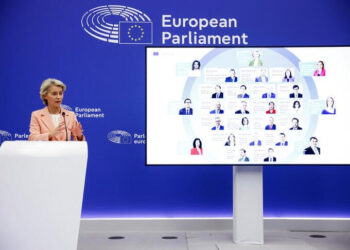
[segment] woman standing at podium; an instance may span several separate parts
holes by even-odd
[[[70,141],[72,139],[76,141],[82,141],[86,139],[83,134],[82,125],[77,120],[75,113],[64,109],[61,106],[64,93],[66,89],[66,85],[62,82],[56,79],[47,79],[43,81],[40,90],[40,96],[43,102],[46,107],[42,109],[32,112],[30,127],[30,133],[29,140],[38,141]]]

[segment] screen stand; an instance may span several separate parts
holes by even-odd
[[[263,216],[263,166],[234,166],[233,170],[233,241],[237,244],[264,244]]]

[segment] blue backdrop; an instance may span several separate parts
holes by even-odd
[[[59,78],[68,86],[63,103],[73,108],[96,108],[96,112],[78,111],[79,115],[97,114],[98,118],[84,117],[77,118],[83,125],[89,145],[89,156],[82,217],[215,217],[232,216],[232,167],[145,167],[145,145],[141,143],[119,144],[107,140],[108,133],[117,130],[127,131],[135,140],[135,134],[142,136],[145,132],[145,45],[126,45],[104,42],[87,34],[82,27],[81,20],[85,12],[95,7],[109,4],[130,6],[147,14],[153,23],[153,45],[160,46],[172,44],[162,44],[161,33],[166,30],[186,34],[187,29],[162,29],[162,15],[167,14],[177,17],[236,18],[239,25],[231,33],[247,33],[249,46],[259,46],[280,45],[284,46],[303,45],[350,45],[350,2],[345,0],[318,0],[285,2],[277,0],[221,1],[191,1],[187,0],[169,1],[113,1],[90,0],[84,1],[52,0],[6,0],[1,3],[0,16],[0,73],[0,130],[8,132],[13,140],[27,139],[31,112],[43,107],[39,94],[40,83],[48,77]],[[297,167],[264,167],[264,215],[269,216],[350,217],[350,181],[350,167]],[[228,29],[204,31],[229,35]]]

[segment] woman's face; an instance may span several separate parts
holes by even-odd
[[[333,107],[334,102],[332,98],[328,98],[327,101],[327,106],[329,107]]]
[[[45,96],[44,97],[45,100],[47,100],[48,107],[60,107],[61,104],[63,99],[63,91],[62,87],[58,86],[51,86],[48,90],[48,94]]]
[[[323,66],[322,62],[318,62],[317,66],[318,64],[318,69],[323,69]]]
[[[299,102],[296,102],[295,104],[295,108],[299,109],[300,107],[300,106]]]
[[[196,147],[199,147],[200,145],[200,141],[198,140],[197,139],[195,143]]]
[[[199,69],[199,65],[198,62],[194,62],[194,69]]]
[[[291,71],[289,70],[286,71],[286,75],[289,79],[291,76]]]
[[[253,57],[254,59],[258,59],[260,56],[260,52],[257,50],[256,49],[253,53]]]
[[[272,110],[274,109],[274,104],[272,103],[269,104],[269,109]]]
[[[245,119],[243,119],[243,125],[248,125],[248,121],[245,117]]]

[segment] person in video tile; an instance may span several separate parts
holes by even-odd
[[[290,69],[287,69],[285,72],[285,74],[282,80],[284,82],[294,82],[294,76],[293,78],[292,73]]]
[[[273,117],[269,117],[269,124],[265,126],[265,130],[276,130],[276,124],[274,124],[274,120]]]
[[[269,148],[268,151],[268,155],[265,159],[264,157],[264,162],[276,162],[277,158],[274,156],[274,150],[273,148]]]
[[[184,100],[184,105],[185,107],[179,110],[179,115],[193,115],[193,109],[191,107],[191,99],[188,98]]]
[[[246,85],[241,85],[240,88],[241,93],[237,95],[237,98],[249,98],[249,96],[246,92],[247,89]]]
[[[215,93],[212,94],[212,98],[224,98],[224,94],[221,90],[221,86],[220,85],[216,85],[215,88]]]
[[[273,102],[269,102],[269,108],[266,112],[266,114],[276,114],[275,105],[275,103]]]
[[[259,76],[255,78],[255,82],[268,82],[269,80],[266,74],[266,69],[262,68],[260,72],[260,76]]]
[[[307,155],[320,155],[320,147],[317,146],[318,140],[316,137],[311,137],[310,140],[310,147],[304,149],[304,154]]]
[[[297,85],[293,85],[293,90],[295,91],[288,96],[291,98],[301,98],[304,96],[300,93],[299,92],[299,86]]]
[[[263,62],[260,59],[260,51],[256,49],[255,50],[254,49],[252,53],[253,61],[252,59],[249,63],[249,66],[253,66],[255,67],[259,66],[263,66]]]
[[[327,108],[323,109],[322,114],[327,114],[334,115],[336,114],[336,110],[334,106],[334,99],[332,97],[328,97],[326,100],[326,107]]]
[[[237,78],[235,69],[230,69],[229,76],[225,78],[225,82],[237,82],[238,80],[238,76]]]
[[[218,101],[215,106],[215,109],[212,110],[211,109],[210,114],[224,114],[224,110],[222,109],[221,108],[221,103]]]
[[[196,60],[194,62],[193,60],[192,66],[192,70],[195,71],[200,70],[200,61]]]
[[[193,148],[191,150],[191,155],[203,155],[202,143],[200,139],[199,138],[195,138],[193,142]]]
[[[224,130],[224,126],[222,124],[221,126],[221,121],[220,117],[217,117],[215,118],[216,126],[212,127],[211,130]]]
[[[225,144],[225,146],[236,146],[236,141],[235,136],[232,132],[231,134],[229,134],[227,141]]]
[[[247,109],[247,103],[246,101],[242,101],[241,104],[241,109],[236,111],[235,114],[249,114],[249,111]]]
[[[325,68],[324,63],[323,61],[319,61],[317,64],[317,68],[314,73],[313,76],[317,76],[318,77],[322,76],[326,76],[326,72]]]
[[[299,101],[297,100],[293,102],[293,109],[295,113],[300,113],[301,107],[301,105]]]
[[[240,148],[240,158],[237,160],[240,162],[249,162],[249,159],[246,154],[246,150],[242,148],[241,150]]]
[[[302,129],[299,125],[299,119],[297,118],[293,118],[292,121],[292,128],[291,126],[290,130],[302,130]]]
[[[247,117],[243,117],[241,120],[241,128],[240,126],[239,130],[244,130],[242,131],[247,130],[251,129],[249,127],[249,121]]]
[[[280,133],[280,141],[275,144],[277,146],[288,146],[288,140],[287,142],[285,133]]]

